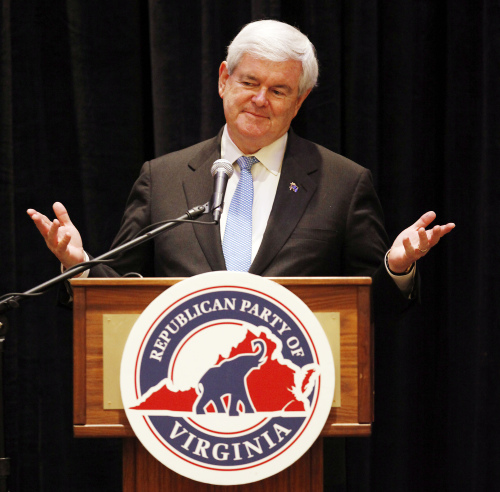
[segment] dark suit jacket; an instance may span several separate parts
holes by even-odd
[[[404,305],[403,296],[385,270],[383,259],[388,248],[381,207],[374,189],[370,171],[318,145],[297,136],[290,130],[277,193],[261,246],[250,268],[250,273],[267,276],[371,276],[374,280],[374,291],[380,291]],[[132,238],[142,229],[150,224],[182,216],[189,208],[206,203],[211,197],[213,185],[210,169],[214,161],[220,157],[221,130],[218,136],[183,150],[166,155],[145,163],[129,197],[120,230],[112,248]],[[184,224],[123,255],[114,265],[115,271],[103,266],[92,268],[92,276],[112,276],[136,271],[144,276],[169,276],[186,277],[206,272],[225,269],[219,226],[209,226]],[[299,187],[297,193],[289,189],[291,181]],[[211,221],[211,217],[203,217],[203,221]]]

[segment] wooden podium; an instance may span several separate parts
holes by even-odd
[[[319,439],[304,456],[289,468],[263,481],[240,486],[214,486],[187,479],[168,469],[149,454],[135,437],[123,409],[105,409],[103,393],[104,384],[103,355],[103,315],[128,314],[140,314],[150,302],[172,285],[184,279],[178,278],[117,279],[75,279],[71,281],[74,296],[74,437],[110,437],[123,438],[123,492],[186,491],[200,492],[301,491],[323,492],[323,437],[342,436],[369,436],[374,417],[373,370],[373,340],[370,311],[370,293],[371,279],[366,277],[339,278],[323,277],[301,278],[270,278],[297,294],[314,313],[337,313],[340,321],[340,361],[336,361],[336,371],[340,373],[340,406],[333,407]]]

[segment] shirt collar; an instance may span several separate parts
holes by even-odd
[[[257,152],[253,154],[263,165],[270,172],[274,175],[278,175],[280,171],[286,148],[288,133],[285,133],[284,135],[269,145],[261,149]],[[230,137],[225,124],[221,142],[221,158],[225,159],[233,163],[240,157],[245,154],[236,146]]]

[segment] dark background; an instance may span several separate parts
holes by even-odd
[[[386,216],[387,229],[392,238],[427,210],[436,210],[440,223],[455,221],[458,228],[418,264],[422,279],[422,304],[393,327],[376,327],[376,420],[371,438],[347,440],[347,491],[492,491],[500,483],[499,366],[499,172],[494,172],[500,157],[500,32],[500,3],[496,0],[331,0],[256,0],[244,3],[233,0],[164,1],[116,0],[3,0],[1,5],[0,182],[0,294],[26,290],[56,275],[59,267],[25,212],[30,206],[50,215],[55,200],[65,203],[89,253],[105,252],[118,228],[126,197],[143,161],[215,135],[223,121],[216,76],[227,45],[245,23],[261,18],[276,18],[298,26],[316,46],[321,66],[319,83],[293,124],[295,131],[372,169]],[[120,442],[113,440],[81,440],[72,438],[72,313],[56,305],[53,291],[8,314],[12,325],[5,345],[6,453],[12,458],[11,491],[119,491],[121,486]],[[327,460],[327,488],[337,481]]]

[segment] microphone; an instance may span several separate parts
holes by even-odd
[[[210,204],[210,209],[212,212],[214,221],[218,223],[223,210],[224,198],[228,180],[233,174],[234,170],[232,165],[228,160],[222,159],[218,159],[212,164],[211,173],[214,178],[214,190]]]

